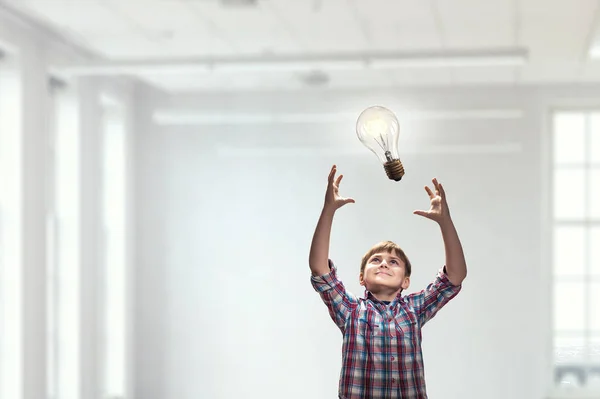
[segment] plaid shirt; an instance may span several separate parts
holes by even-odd
[[[367,290],[364,298],[357,298],[345,289],[344,284],[336,277],[336,266],[329,260],[330,272],[322,276],[311,276],[311,283],[327,307],[331,317],[343,334],[342,357],[343,362],[339,382],[339,397],[345,399],[427,399],[421,344],[421,328],[451,299],[458,294],[462,286],[454,286],[449,280],[443,267],[432,282],[425,290],[402,297],[400,294],[388,305],[380,301]]]

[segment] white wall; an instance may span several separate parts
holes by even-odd
[[[336,398],[340,362],[341,336],[309,282],[308,255],[310,242],[321,207],[329,168],[335,162],[343,174],[342,193],[357,199],[337,214],[332,235],[331,256],[338,264],[342,279],[353,292],[363,295],[358,282],[359,260],[370,245],[389,238],[405,248],[414,266],[410,292],[424,288],[444,261],[443,243],[434,223],[411,214],[412,210],[429,206],[423,186],[434,176],[445,184],[452,214],[465,248],[470,273],[461,293],[424,328],[424,353],[430,398],[532,399],[544,397],[549,386],[551,360],[549,268],[544,215],[548,211],[545,127],[548,109],[556,105],[593,104],[600,93],[599,87],[559,87],[551,88],[466,88],[364,92],[215,95],[173,97],[166,102],[146,101],[142,118],[147,122],[140,134],[138,172],[138,245],[138,305],[144,323],[138,323],[138,396],[146,399],[262,397],[267,398]],[[436,111],[485,109],[522,110],[521,117],[499,119],[414,120],[403,125],[405,178],[399,183],[388,180],[373,154],[362,148],[354,133],[354,119],[332,123],[169,126],[153,126],[148,119],[153,110],[174,112],[271,114],[348,112],[355,115],[374,102],[417,111]],[[454,144],[484,144],[482,152],[448,153]],[[238,148],[227,154],[226,147]]]

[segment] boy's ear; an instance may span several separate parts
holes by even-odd
[[[364,286],[365,284],[363,276],[363,273],[360,273],[359,277],[359,281],[361,286]]]
[[[409,277],[405,277],[402,283],[402,289],[404,290],[408,289],[408,288],[410,284],[410,279]]]

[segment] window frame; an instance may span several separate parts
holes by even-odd
[[[23,392],[22,384],[24,380],[24,375],[22,370],[23,360],[23,336],[22,325],[23,321],[22,272],[22,214],[23,191],[22,186],[23,174],[22,109],[21,99],[22,95],[22,77],[19,65],[20,60],[17,54],[12,54],[1,61],[0,69],[0,146],[5,138],[15,146],[8,152],[14,156],[10,165],[12,179],[0,179],[3,183],[3,194],[9,193],[10,198],[0,198],[0,230],[0,245],[10,242],[6,247],[10,249],[14,264],[4,264],[6,254],[10,251],[3,251],[0,255],[0,318],[0,323],[10,327],[10,331],[0,325],[0,396],[21,396]],[[8,224],[11,234],[4,234],[4,229]],[[7,180],[14,190],[6,190]],[[2,95],[7,86],[10,94],[6,96]],[[14,339],[9,345],[6,336]],[[0,160],[1,168],[5,160]],[[2,323],[10,318],[10,323]],[[5,177],[0,170],[0,177]],[[3,152],[0,148],[0,158]],[[7,119],[4,114],[6,110]]]
[[[548,111],[542,127],[541,150],[542,192],[546,194],[542,199],[541,215],[542,225],[542,266],[545,270],[543,274],[547,280],[545,285],[550,298],[548,310],[548,317],[546,321],[550,332],[547,344],[549,359],[547,366],[549,387],[548,398],[575,398],[580,399],[597,398],[600,393],[600,389],[587,387],[562,389],[556,382],[555,339],[560,333],[555,327],[555,305],[556,301],[555,290],[556,283],[562,281],[577,281],[588,287],[584,299],[584,335],[587,348],[591,337],[600,338],[600,331],[591,331],[589,326],[591,313],[587,307],[591,306],[590,291],[589,287],[596,282],[600,282],[600,277],[590,280],[591,266],[591,246],[589,229],[585,231],[584,274],[579,278],[556,276],[554,268],[555,257],[554,246],[556,227],[565,226],[581,226],[588,229],[592,226],[600,226],[600,218],[593,218],[588,214],[590,202],[590,188],[591,182],[589,178],[590,171],[595,169],[600,170],[600,164],[591,162],[590,144],[592,131],[590,122],[592,114],[597,113],[600,117],[600,104],[592,103],[583,105],[571,104],[552,105],[546,104]],[[560,220],[555,217],[555,191],[554,176],[555,170],[573,168],[576,164],[557,164],[555,160],[555,116],[561,113],[580,113],[584,115],[584,161],[580,166],[584,172],[584,200],[585,212],[582,218]]]

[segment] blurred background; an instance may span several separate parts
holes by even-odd
[[[403,247],[414,265],[410,293],[424,288],[443,264],[444,252],[439,227],[411,212],[430,206],[424,188],[435,176],[445,185],[451,212],[466,253],[469,274],[461,292],[423,330],[425,370],[430,399],[527,399],[600,398],[600,3],[583,0],[0,0],[0,399],[125,399],[336,398],[341,360],[341,335],[309,281],[308,249],[322,207],[328,171],[333,163],[344,176],[340,192],[357,200],[336,213],[330,252],[349,291],[363,295],[358,279],[360,258],[373,243],[390,239]],[[399,155],[407,173],[399,183],[388,179],[380,161],[358,140],[355,125],[360,112],[374,104],[390,108],[400,122]]]

